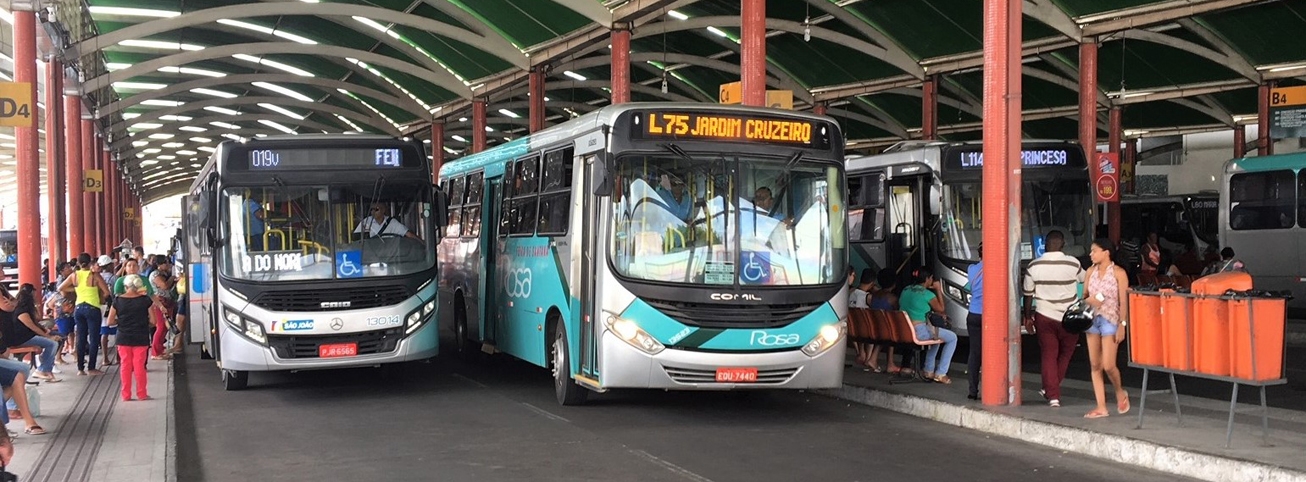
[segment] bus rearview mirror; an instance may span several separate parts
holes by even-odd
[[[611,194],[612,186],[607,174],[611,159],[610,155],[606,152],[599,152],[598,154],[587,158],[587,164],[590,169],[590,185],[592,188],[592,194],[596,196],[607,196]]]
[[[448,224],[448,195],[440,189],[439,185],[432,185],[434,195],[433,197],[435,208],[433,215],[435,224],[438,229],[438,232],[443,233]]]

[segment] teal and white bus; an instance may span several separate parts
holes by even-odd
[[[708,390],[775,388],[832,388],[841,384],[845,349],[847,239],[842,135],[836,122],[826,117],[781,110],[700,104],[634,103],[604,108],[484,152],[449,163],[441,169],[442,189],[450,195],[450,222],[439,250],[441,314],[465,351],[503,352],[553,371],[557,398],[561,404],[582,404],[590,391],[624,388]]]

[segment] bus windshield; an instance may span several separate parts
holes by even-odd
[[[369,183],[323,186],[266,186],[254,188],[229,188],[224,190],[225,246],[226,262],[222,264],[224,276],[253,281],[301,281],[393,276],[420,272],[434,267],[434,250],[431,227],[430,187],[421,183],[392,183],[379,186]]]
[[[17,230],[4,230],[0,232],[0,264],[7,265],[16,265],[17,261]]]
[[[1194,199],[1189,202],[1188,222],[1194,233],[1208,245],[1218,245],[1218,200],[1212,199]]]
[[[1092,204],[1088,183],[1084,180],[1025,180],[1023,187],[1021,229],[1021,259],[1035,258],[1034,236],[1042,237],[1053,230],[1061,231],[1066,239],[1065,254],[1075,257],[1086,257],[1092,240]],[[940,227],[942,256],[964,262],[979,261],[978,247],[981,239],[982,205],[982,185],[977,181],[945,183],[943,200],[945,214]]]
[[[841,170],[834,163],[806,160],[734,156],[641,156],[620,157],[615,174],[612,262],[620,275],[643,280],[714,285],[822,285],[839,281],[845,269],[845,215]]]

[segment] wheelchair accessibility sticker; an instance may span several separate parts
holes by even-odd
[[[363,276],[363,268],[361,262],[361,251],[340,251],[336,253],[336,273],[338,278],[357,278]]]
[[[740,279],[742,283],[749,284],[769,284],[771,280],[771,267],[769,259],[769,253],[764,252],[742,251],[740,261]]]

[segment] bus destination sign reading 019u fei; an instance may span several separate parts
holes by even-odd
[[[680,112],[645,112],[633,118],[633,135],[642,138],[662,138],[667,139],[757,142],[816,148],[826,147],[827,130],[824,123],[798,118],[785,119],[720,113]]]
[[[251,149],[248,154],[248,169],[253,170],[301,170],[324,169],[386,169],[403,167],[404,161],[403,150],[399,148],[360,148],[296,149]]]

